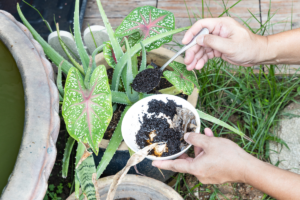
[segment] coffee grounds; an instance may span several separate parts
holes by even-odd
[[[132,85],[131,85],[134,90],[138,92],[148,92],[152,90],[159,84],[162,73],[160,70],[156,69],[146,69],[141,72],[137,74],[137,75],[133,81]]]
[[[143,122],[140,129],[136,135],[136,142],[138,145],[140,149],[142,149],[147,146],[153,143],[166,142],[168,150],[167,152],[163,152],[162,157],[173,155],[181,151],[180,147],[182,134],[174,129],[170,128],[170,124],[168,123],[166,118],[156,118],[154,115],[149,118],[145,114],[143,117]],[[151,140],[149,136],[149,134],[153,131],[155,131],[156,136],[154,137],[152,141]],[[155,154],[154,150],[150,151],[150,155],[158,156],[160,155]]]
[[[174,116],[176,113],[177,115],[176,107],[182,107],[181,105],[177,105],[173,100],[169,100],[169,98],[167,103],[166,103],[160,100],[159,100],[154,99],[149,102],[148,103],[148,107],[149,105],[147,112],[150,113],[156,113],[154,114],[159,115],[159,113],[162,113],[171,118],[172,121]]]

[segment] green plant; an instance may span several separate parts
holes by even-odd
[[[189,27],[174,29],[175,24],[174,15],[169,12],[160,10],[150,6],[146,6],[136,9],[129,14],[115,32],[113,30],[102,7],[100,0],[97,0],[97,4],[108,34],[110,41],[96,48],[91,57],[89,56],[84,48],[79,26],[79,0],[76,0],[74,19],[74,37],[81,61],[82,65],[76,62],[60,38],[58,24],[57,27],[57,32],[62,47],[72,63],[70,63],[62,57],[45,42],[31,26],[23,15],[18,4],[17,9],[23,22],[31,32],[36,40],[41,44],[46,54],[58,67],[57,85],[59,90],[60,99],[63,100],[62,113],[70,137],[67,143],[63,159],[62,172],[64,178],[68,173],[68,169],[70,153],[76,140],[78,144],[76,156],[75,171],[75,197],[79,198],[79,189],[81,185],[83,194],[80,198],[82,199],[84,195],[91,199],[96,199],[97,195],[97,187],[93,179],[100,177],[115,153],[122,140],[121,127],[123,117],[130,106],[139,100],[149,95],[131,90],[131,85],[134,78],[139,72],[146,69],[146,50],[151,50],[159,47],[164,43],[171,41],[172,35],[190,28]],[[175,71],[165,71],[164,76],[175,86],[159,91],[174,94],[182,93],[190,95],[196,86],[199,90],[200,88],[197,81],[197,77],[195,73],[187,71],[184,65],[176,62],[172,62],[171,66]],[[127,105],[99,165],[96,167],[92,156],[92,152],[98,155],[98,146],[101,141],[112,116],[113,110],[112,102]],[[105,67],[102,65],[96,66],[95,56],[102,48],[105,58],[108,63],[114,69],[111,87],[109,85]],[[67,79],[63,90],[61,72],[68,74]],[[137,58],[142,50],[142,61],[139,71]],[[126,52],[125,54],[120,46],[125,42]],[[210,121],[217,121],[212,116],[205,118]],[[234,131],[242,136],[246,135],[240,131]],[[129,27],[126,22],[135,20]],[[204,118],[208,115],[201,115]],[[134,14],[137,11],[139,15]]]

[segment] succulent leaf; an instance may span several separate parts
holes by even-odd
[[[70,156],[74,145],[75,141],[72,137],[69,137],[67,142],[66,145],[64,152],[62,163],[62,177],[65,178],[67,177],[69,165]]]
[[[87,89],[84,84],[83,79],[79,71],[75,68],[70,69],[66,82],[64,99],[62,108],[62,112],[68,132],[74,139],[90,146],[97,155],[98,153],[98,146],[102,139],[105,131],[111,119],[112,115],[111,93],[106,72],[106,68],[102,65],[101,65],[95,69],[90,80],[90,89]]]
[[[97,168],[97,178],[100,178],[101,175],[106,168],[112,158],[117,150],[123,139],[121,131],[122,122],[124,117],[130,106],[126,106],[126,107],[122,113],[121,117],[109,143],[103,156]]]
[[[140,68],[139,72],[140,72],[146,69],[146,63],[147,65],[146,60],[147,62],[146,53],[146,52],[144,44],[141,42],[140,43],[140,44],[142,48],[142,59]]]
[[[116,60],[120,59],[122,57],[123,53],[121,46],[120,46],[118,41],[115,36],[114,32],[110,24],[103,8],[100,0],[96,0],[98,6],[102,19],[107,31],[109,38],[109,39],[111,42],[112,47],[116,57]]]
[[[50,46],[36,31],[29,23],[24,16],[20,8],[19,3],[17,3],[17,10],[20,17],[25,26],[27,27],[33,36],[36,41],[41,45],[45,53],[52,62],[57,66],[63,61],[64,61],[61,67],[63,72],[67,74],[68,74],[69,69],[73,67],[72,64],[71,64],[66,60]]]
[[[84,71],[86,74],[87,68],[88,70],[89,62],[90,60],[88,55],[84,47],[84,46],[81,35],[81,31],[79,21],[79,6],[80,0],[76,0],[75,5],[74,22],[74,31],[75,41],[79,55],[80,56]]]
[[[91,155],[86,158],[75,170],[81,186],[83,194],[89,199],[87,200],[97,200],[96,195],[96,190],[92,180],[93,174],[97,173],[96,172],[96,168],[95,164],[92,153]]]
[[[124,19],[119,27],[115,30],[115,35],[122,38],[138,32],[141,34],[140,36],[143,40],[149,37],[152,37],[158,34],[164,33],[175,29],[175,18],[173,13],[165,10],[158,9],[152,6],[142,6],[144,7],[139,7],[135,9]],[[170,42],[172,39],[172,34],[170,36],[163,38],[152,43],[146,46],[146,49],[149,51],[157,48],[161,46],[162,44]],[[134,42],[130,41],[133,37],[128,37],[129,43],[139,42],[135,40]]]
[[[197,78],[194,72],[193,71],[189,71],[187,70],[185,65],[181,63],[175,61],[169,64],[175,70],[173,71],[167,71],[163,72],[163,74],[168,81],[174,85],[177,89],[181,91],[185,94],[188,95],[192,94],[194,87],[200,88],[198,84]]]

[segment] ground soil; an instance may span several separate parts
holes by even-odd
[[[68,171],[68,175],[66,178],[62,178],[62,163],[63,155],[66,143],[68,139],[69,135],[66,130],[65,124],[63,119],[61,117],[61,123],[59,135],[56,144],[57,151],[57,155],[56,160],[48,181],[48,186],[51,186],[48,188],[47,195],[49,200],[52,199],[49,193],[52,193],[53,196],[55,193],[58,198],[57,200],[60,198],[63,200],[67,199],[70,195],[70,190],[74,191],[73,180],[74,182],[74,175],[75,165],[74,167],[77,144],[74,145],[72,153],[70,157],[70,166]],[[53,184],[55,187],[52,192],[50,189]],[[62,187],[61,191],[58,187]]]

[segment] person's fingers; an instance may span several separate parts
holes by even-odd
[[[207,136],[202,134],[196,133],[190,132],[192,133],[186,133],[184,136],[184,138],[186,142],[195,146],[201,147],[201,148],[205,150],[205,149],[208,145],[210,141],[210,138]]]
[[[207,18],[198,21],[186,32],[182,41],[183,44],[187,44],[188,43],[192,40],[194,36],[198,34],[203,28],[207,28],[211,34],[214,31],[215,27],[219,25],[223,20],[222,18]]]
[[[199,70],[202,69],[205,63],[204,59],[200,58],[202,59],[199,59],[195,67],[195,69]]]
[[[231,39],[225,38],[219,36],[208,34],[210,35],[199,36],[197,39],[197,43],[201,46],[208,47],[218,51],[222,53],[230,53],[229,51],[233,45]],[[203,38],[204,36],[204,40]]]
[[[190,71],[194,69],[197,63],[197,61],[195,58],[192,62],[191,64],[190,62],[190,64],[186,66],[186,69]]]
[[[185,159],[189,157],[186,153],[185,153],[181,155],[177,158],[180,159]]]
[[[221,53],[219,51],[215,50],[214,51],[214,56],[217,57],[221,57]]]
[[[209,137],[214,137],[214,135],[211,129],[209,128],[205,128],[204,131],[205,135]]]
[[[152,164],[154,166],[161,169],[170,170],[176,172],[187,173],[191,173],[190,171],[191,165],[191,161],[187,159],[177,159],[175,160],[171,160],[157,161],[153,161]]]
[[[196,158],[203,150],[201,147],[195,146],[194,147],[194,154]]]
[[[192,64],[190,63],[194,60],[195,54],[197,54],[198,53],[200,48],[202,48],[198,45],[194,45],[194,46],[188,49],[185,54],[185,58],[184,61],[186,65]]]

